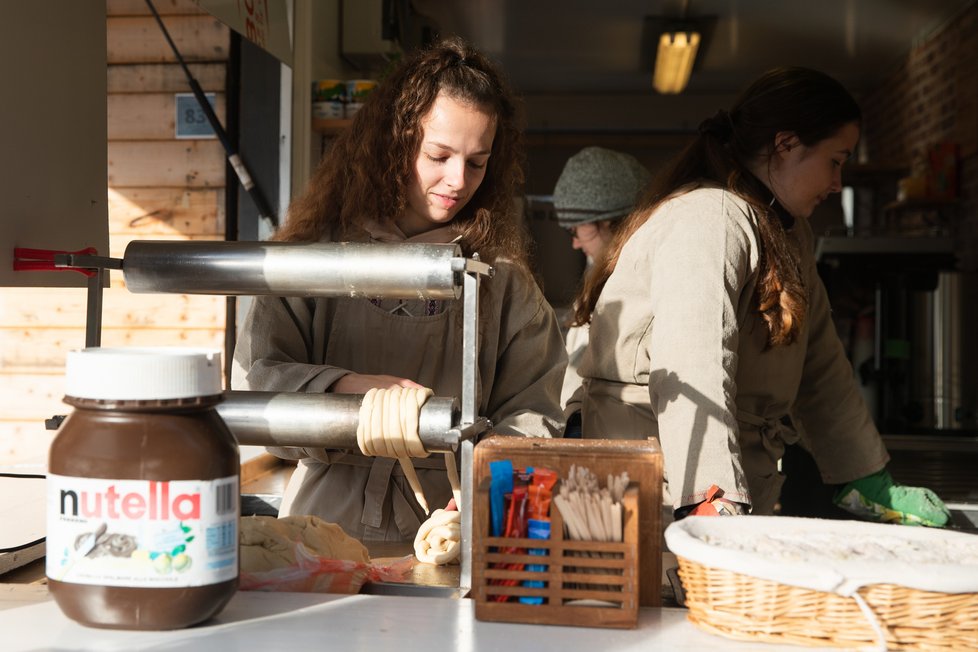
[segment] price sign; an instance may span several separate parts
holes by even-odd
[[[194,139],[215,138],[216,134],[210,124],[204,111],[199,104],[193,93],[176,93],[175,98],[175,108],[176,112],[175,127],[175,138],[180,139]],[[204,93],[212,108],[216,106],[216,93]]]

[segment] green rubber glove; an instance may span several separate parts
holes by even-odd
[[[836,505],[864,520],[907,525],[923,525],[933,527],[943,527],[950,518],[950,514],[943,502],[934,492],[927,488],[903,486],[895,483],[888,471],[884,470],[846,484],[833,498]]]

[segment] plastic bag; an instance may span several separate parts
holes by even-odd
[[[407,556],[388,564],[365,563],[356,561],[325,558],[312,554],[304,544],[296,542],[295,547],[295,563],[289,566],[260,572],[240,572],[239,590],[357,594],[366,582],[405,582],[414,564],[414,556]]]

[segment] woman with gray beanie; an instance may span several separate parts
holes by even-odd
[[[568,159],[554,189],[553,202],[559,225],[571,232],[574,249],[580,249],[588,258],[589,265],[598,258],[620,224],[620,220],[632,211],[650,177],[649,171],[632,155],[600,147],[586,147]]]
[[[559,225],[571,232],[573,249],[579,249],[587,256],[588,272],[601,256],[622,223],[622,219],[631,212],[640,198],[644,187],[650,178],[650,173],[635,157],[618,151],[592,146],[583,149],[568,159],[554,189],[553,202]],[[576,367],[588,343],[588,330],[586,326],[570,326],[565,339],[569,359],[561,394],[561,405],[565,404],[582,382]]]

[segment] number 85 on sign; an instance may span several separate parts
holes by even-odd
[[[216,135],[204,112],[193,93],[176,93],[175,98],[175,139],[192,139],[215,138]],[[204,93],[212,108],[216,110],[216,93]]]

